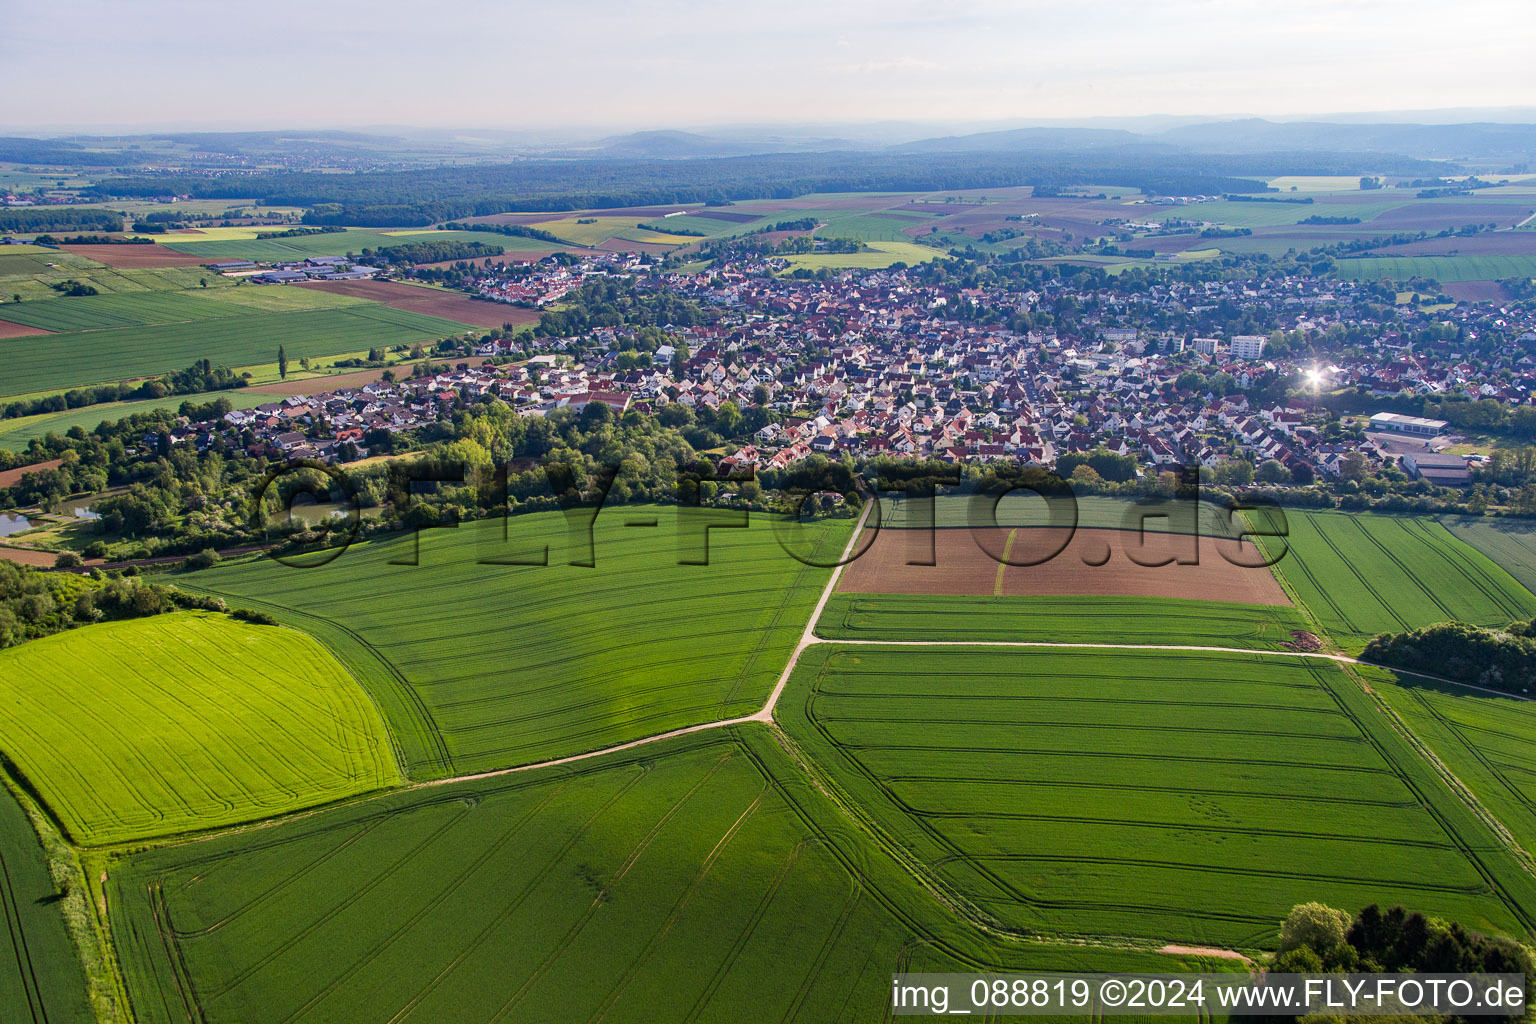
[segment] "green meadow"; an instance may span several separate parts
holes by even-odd
[[[159,409],[178,410],[184,403],[203,404],[227,398],[235,409],[244,409],[278,400],[275,396],[246,389],[233,389],[219,392],[136,401],[106,403],[58,412],[0,420],[0,449],[19,451],[26,448],[32,439],[45,437],[49,433],[64,434],[76,426],[89,431],[103,422],[120,420],[130,416]]]
[[[275,262],[301,260],[311,256],[341,256],[361,253],[363,249],[374,249],[418,243],[452,241],[477,241],[489,246],[500,245],[509,249],[516,247],[502,244],[500,236],[483,232],[447,231],[406,231],[390,234],[372,230],[348,229],[343,231],[268,239],[246,238],[200,241],[192,234],[163,236],[158,240],[168,248],[191,255],[206,258],[211,262],[225,260],[245,260]]]

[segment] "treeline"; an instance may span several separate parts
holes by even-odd
[[[1227,194],[1224,199],[1231,202],[1268,203],[1308,205],[1314,203],[1314,199],[1310,197],[1275,197],[1235,194]]]
[[[502,246],[475,242],[439,241],[415,243],[362,250],[360,263],[372,265],[409,265],[474,259],[502,255],[505,251]]]
[[[706,232],[682,226],[671,226],[665,222],[659,223],[638,222],[635,227],[644,230],[681,236],[700,237],[708,237]]]
[[[1314,902],[1295,906],[1280,926],[1280,951],[1268,968],[1274,973],[1433,973],[1532,974],[1532,951],[1510,938],[1488,936],[1399,906],[1384,911],[1374,903],[1352,916],[1349,912]],[[1508,1017],[1479,1017],[1471,1019],[1487,1021],[1526,1019],[1523,1004]],[[1295,1018],[1258,1016],[1249,1020],[1270,1021]],[[1354,1020],[1354,1016],[1323,1019]]]
[[[58,231],[79,231],[84,230],[118,232],[123,230],[124,221],[121,215],[113,211],[100,209],[84,209],[64,206],[0,210],[0,232],[32,233]]]
[[[1444,419],[1454,426],[1511,434],[1522,438],[1536,440],[1536,406],[1517,406],[1493,399],[1469,400],[1447,399],[1441,402],[1425,401],[1423,416]]]
[[[223,599],[187,593],[176,588],[98,572],[91,575],[47,572],[0,560],[0,649],[96,622],[145,617],[188,608],[223,612],[226,607]],[[79,565],[79,559],[65,556],[64,561]]]
[[[1311,225],[1352,225],[1361,223],[1361,218],[1348,216],[1334,216],[1312,215],[1297,222],[1298,224]]]
[[[1513,623],[1503,630],[1488,629],[1460,622],[1441,623],[1407,632],[1378,634],[1366,645],[1363,656],[1367,660],[1398,668],[1425,673],[1504,692],[1522,693],[1536,685],[1536,620]]]
[[[249,382],[226,367],[214,367],[205,358],[187,368],[134,384],[118,383],[76,389],[35,399],[13,401],[0,408],[0,419],[9,419],[68,410],[121,401],[158,399],[171,396],[212,392],[245,387]]]
[[[917,153],[826,152],[773,154],[689,160],[525,160],[512,163],[343,174],[282,172],[209,178],[171,174],[134,174],[102,180],[93,193],[102,196],[145,196],[173,192],[201,198],[256,198],[265,204],[307,206],[306,224],[420,225],[520,210],[553,211],[785,198],[815,192],[870,191],[935,191],[1027,185],[1056,189],[1111,180],[1158,196],[1252,192],[1255,184],[1239,175],[1359,173],[1364,157],[1349,154],[1157,155],[1114,157],[1102,153],[1056,154],[1045,160],[1013,152]],[[1393,158],[1406,165],[1430,164]]]
[[[255,237],[259,240],[309,236],[320,234],[344,232],[345,228],[331,225],[323,226],[296,227],[279,231],[265,232],[259,232]]]
[[[480,223],[449,222],[443,226],[445,230],[479,231],[499,234],[510,237],[523,237],[545,241],[558,245],[570,244],[556,235],[548,231],[523,225],[515,225]]]
[[[152,240],[147,238],[84,234],[72,236],[60,237],[45,233],[36,236],[33,241],[37,245],[55,246],[68,244],[73,245],[127,244],[154,244]]]
[[[808,254],[816,252],[846,254],[861,252],[867,248],[861,240],[843,237],[820,239],[807,235],[802,235],[781,240],[771,251],[775,254]]]
[[[144,163],[148,158],[147,154],[122,151],[108,153],[92,152],[76,143],[60,140],[49,140],[20,137],[0,137],[0,162],[7,162],[76,167],[125,167]]]

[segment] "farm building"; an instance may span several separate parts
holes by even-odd
[[[265,272],[252,278],[257,283],[276,283],[281,284],[308,280],[307,275],[299,271],[278,269]]]
[[[1448,421],[1423,418],[1391,413],[1378,413],[1371,416],[1368,428],[1373,431],[1393,432],[1419,437],[1434,437],[1444,431]]]
[[[1403,455],[1403,466],[1413,476],[1441,486],[1462,486],[1470,483],[1471,476],[1467,461],[1463,456],[1446,453],[1416,452]]]

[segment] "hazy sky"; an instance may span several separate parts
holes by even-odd
[[[6,0],[0,46],[8,83],[0,93],[0,126],[31,127],[434,125],[541,128],[561,124],[639,129],[739,122],[1038,119],[1147,114],[1270,114],[1536,104],[1536,6],[1523,0],[1157,0],[1019,0],[778,0],[772,3],[692,4],[666,0],[541,0],[537,3],[459,0],[70,0],[64,6]]]

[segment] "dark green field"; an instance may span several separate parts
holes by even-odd
[[[1360,648],[1371,635],[1455,620],[1491,627],[1536,616],[1536,597],[1507,572],[1471,546],[1462,543],[1433,518],[1286,510],[1289,534],[1283,543],[1272,538],[1261,541],[1277,572],[1326,633],[1346,647]]]
[[[866,1021],[883,1016],[893,970],[957,970],[1004,966],[1045,970],[1172,970],[1182,962],[1150,953],[999,941],[948,913],[809,786],[766,729],[750,725],[576,766],[391,795],[249,835],[154,851],[119,863],[110,878],[114,930],[140,1024],[300,1024],[336,1021],[461,1024],[465,1022]]]
[[[1536,525],[1524,519],[1506,519],[1447,517],[1440,520],[1446,528],[1459,539],[1469,544],[1506,571],[1531,592],[1536,593]]]
[[[189,583],[266,609],[321,638],[342,657],[382,704],[414,774],[425,777],[495,769],[583,752],[701,722],[749,714],[761,708],[809,616],[830,571],[803,565],[780,550],[769,516],[753,515],[750,528],[709,530],[708,565],[678,563],[704,557],[702,520],[675,507],[631,506],[607,510],[596,519],[590,566],[568,564],[587,557],[585,534],[573,545],[562,513],[514,516],[507,541],[500,520],[423,533],[419,566],[389,564],[412,557],[414,538],[398,536],[357,546],[323,568],[294,569],[265,560],[220,567],[189,577]],[[849,520],[807,526],[810,540],[829,561],[847,540]],[[483,560],[533,557],[547,548],[549,565],[486,564]]]
[[[59,896],[49,872],[45,856],[26,814],[7,790],[0,788],[0,937],[0,1020],[8,1024],[84,1024],[95,1020],[86,1000],[86,981],[64,926]]]
[[[251,315],[250,308],[179,290],[157,292],[109,294],[9,304],[0,309],[0,317],[6,320],[54,332],[66,332],[201,320],[208,320]]]
[[[1363,688],[1340,667],[1324,660],[1189,652],[944,650],[877,646],[857,649],[820,647],[807,651],[779,707],[779,719],[829,782],[961,902],[1006,927],[1248,947],[1273,944],[1275,924],[1294,904],[1316,899],[1343,908],[1402,902],[1483,930],[1525,935],[1536,919],[1536,882],[1375,709]]]
[[[1293,639],[1292,630],[1307,630],[1310,625],[1294,608],[1165,598],[1084,596],[1023,597],[901,595],[834,593],[817,625],[817,634],[830,639],[867,640],[927,639],[950,641],[1018,641],[1075,643],[1180,644],[1278,649]]]

